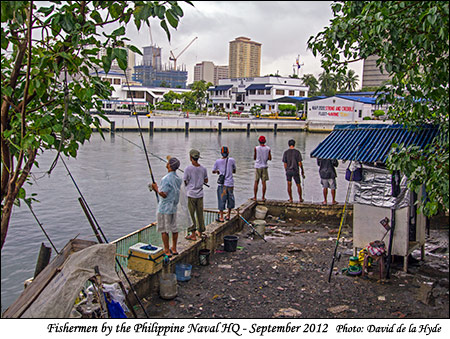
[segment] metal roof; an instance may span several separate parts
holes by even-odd
[[[268,85],[264,84],[252,84],[245,88],[247,90],[264,90],[271,89],[273,86]]]
[[[289,96],[285,96],[280,98],[269,100],[269,102],[285,102],[292,103],[305,102],[314,101],[314,100],[326,98],[325,96],[313,97],[305,97]]]
[[[221,91],[228,90],[234,86],[232,85],[218,85],[220,86],[216,86],[212,88],[209,88],[208,91]]]
[[[387,157],[391,149],[393,143],[402,144],[406,146],[415,145],[423,148],[428,144],[432,142],[438,132],[438,128],[434,126],[423,126],[413,131],[402,125],[397,124],[393,125],[383,124],[380,125],[370,124],[346,125],[336,125],[333,131],[311,152],[310,156],[316,158],[344,160],[354,160],[367,163],[385,163]]]

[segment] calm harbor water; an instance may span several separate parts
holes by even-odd
[[[81,147],[77,159],[64,160],[107,238],[111,241],[155,221],[157,204],[154,192],[149,192],[147,186],[151,179],[144,151],[124,138],[142,147],[139,132],[119,132],[114,136],[106,134],[103,140],[98,132],[92,136],[91,140]],[[303,198],[309,202],[322,202],[322,193],[316,160],[310,157],[310,152],[328,135],[302,132],[278,132],[275,136],[272,132],[256,133],[229,132],[220,134],[213,132],[197,132],[186,135],[182,132],[160,132],[150,136],[144,132],[144,139],[148,151],[162,158],[170,155],[181,159],[181,170],[190,164],[188,153],[191,148],[197,148],[201,154],[200,163],[208,169],[210,188],[205,187],[205,207],[217,209],[216,190],[217,175],[210,173],[215,160],[220,157],[220,146],[229,146],[231,156],[236,159],[235,191],[236,205],[238,206],[253,196],[254,171],[253,150],[260,134],[265,135],[268,144],[272,149],[272,160],[269,166],[269,179],[266,199],[288,200],[283,164],[281,160],[289,139],[294,139],[303,157],[306,175]],[[38,160],[40,166],[33,169],[33,186],[26,185],[27,194],[36,193],[39,203],[33,203],[33,210],[58,250],[62,249],[69,239],[76,237],[95,241],[91,228],[78,202],[79,195],[61,161],[49,177],[46,173],[55,156],[54,152],[45,152]],[[6,241],[1,253],[1,304],[3,312],[23,291],[23,282],[33,276],[37,257],[41,243],[51,246],[27,207],[22,206],[14,208]],[[346,165],[339,163],[337,200],[341,202],[345,200],[347,185],[344,176]],[[157,183],[167,172],[164,162],[149,154],[153,174]],[[299,199],[294,188],[294,201]],[[260,186],[258,198],[262,195]]]

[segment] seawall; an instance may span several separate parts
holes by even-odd
[[[244,118],[232,117],[234,118],[207,116],[209,117],[195,117],[161,116],[139,116],[135,116],[113,115],[108,115],[109,122],[104,119],[99,117],[102,129],[108,131],[135,131],[139,129],[151,133],[163,131],[183,131],[187,133],[199,131],[228,132],[237,131],[241,132],[270,131],[292,131],[319,132],[327,133],[331,132],[336,124],[358,124],[358,122],[338,121],[308,121],[277,118]],[[372,123],[374,124],[387,123],[382,121],[364,121],[364,123]]]

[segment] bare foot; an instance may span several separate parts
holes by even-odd
[[[323,205],[327,205],[327,201],[323,201],[322,204]]]

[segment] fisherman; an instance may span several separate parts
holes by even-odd
[[[180,193],[180,188],[183,180],[177,176],[176,171],[180,165],[180,161],[174,157],[169,157],[166,166],[168,173],[162,178],[160,190],[155,181],[152,185],[152,188],[163,198],[159,201],[157,217],[157,229],[161,234],[164,248],[164,252],[169,258],[178,254],[177,249],[178,232],[176,216]],[[169,233],[172,233],[172,248],[169,247]]]
[[[257,196],[259,180],[261,180],[262,184],[262,201],[265,201],[266,187],[266,183],[269,179],[268,170],[268,161],[272,159],[270,146],[265,145],[266,141],[265,136],[260,136],[258,140],[260,145],[255,147],[254,151],[255,169],[254,197],[251,199],[257,201]]]
[[[217,159],[213,167],[212,173],[219,174],[217,192],[218,202],[219,216],[215,221],[223,222],[226,220],[230,220],[231,214],[231,210],[235,207],[234,188],[234,181],[233,174],[236,173],[236,164],[234,158],[229,157],[229,150],[227,146],[223,146],[221,149],[222,158]],[[224,211],[227,206],[228,209],[228,213],[224,220]]]
[[[300,152],[295,147],[295,140],[292,139],[288,141],[289,149],[283,153],[282,161],[284,164],[287,182],[287,190],[289,197],[288,202],[293,203],[292,188],[292,180],[293,178],[296,184],[300,203],[304,201],[302,197],[302,189],[300,184],[301,178],[300,180],[299,169],[301,169],[303,179],[305,178],[305,174],[304,169],[302,163],[302,157]]]
[[[187,231],[191,234],[186,235],[186,239],[196,241],[197,237],[202,237],[205,227],[203,212],[204,203],[203,200],[204,195],[203,188],[204,184],[208,183],[208,177],[206,168],[199,164],[200,153],[198,150],[192,149],[189,154],[190,156],[191,165],[187,166],[184,172],[184,181],[186,186],[188,199],[188,208],[193,224]]]
[[[319,167],[319,174],[321,179],[321,183],[323,188],[323,194],[324,200],[322,203],[323,205],[327,205],[327,201],[328,189],[331,189],[332,205],[338,204],[335,199],[336,191],[337,186],[336,181],[337,174],[335,169],[338,165],[338,161],[335,159],[323,159],[317,158],[317,164]]]

